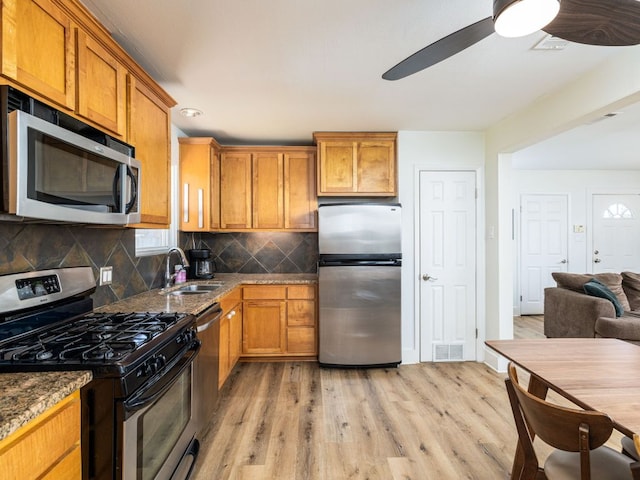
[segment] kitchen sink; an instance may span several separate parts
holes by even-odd
[[[177,291],[188,292],[210,292],[215,290],[223,286],[223,283],[217,283],[215,284],[195,284],[181,287]]]
[[[225,284],[222,283],[216,283],[212,284],[196,284],[184,286],[179,288],[179,289],[164,293],[167,295],[174,295],[178,296],[185,295],[191,295],[204,294],[209,293],[216,290]]]

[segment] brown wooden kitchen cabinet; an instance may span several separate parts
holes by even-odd
[[[66,13],[50,0],[10,0],[2,2],[2,75],[8,79],[13,80],[18,88],[24,87],[49,99],[57,105],[73,111],[76,105],[75,70],[75,42],[72,20]]]
[[[396,196],[396,133],[384,133],[316,132],[314,136],[318,149],[318,196]]]
[[[82,478],[82,466],[80,441],[81,433],[81,415],[79,391],[76,391],[42,414],[4,439],[0,443],[0,470],[3,478],[20,479],[43,478],[61,480],[76,480]]]
[[[168,228],[171,214],[170,197],[171,136],[170,110],[166,99],[158,96],[156,92],[134,76],[130,75],[128,81],[128,87],[130,103],[129,112],[129,130],[128,141],[135,146],[136,159],[142,163],[141,184],[141,226]]]
[[[252,153],[245,151],[228,150],[224,149],[221,155],[220,164],[220,218],[222,230],[243,230],[250,229],[252,224]]]
[[[213,138],[187,139],[181,139],[181,175],[197,171],[206,179],[211,180],[211,193],[208,197],[210,213],[211,223],[199,229],[190,220],[181,225],[182,231],[288,231],[317,231],[317,213],[318,205],[315,186],[315,149],[311,147],[252,147],[218,146]],[[182,160],[183,153],[191,155],[183,145],[210,142],[217,146],[216,153],[206,153],[204,147],[199,148],[200,153],[187,160]],[[190,187],[190,196],[196,195]]]
[[[223,312],[220,322],[219,368],[218,379],[218,387],[221,389],[230,373],[240,358],[242,338],[242,324],[243,320],[242,309],[241,288],[238,287],[222,298],[219,302]]]
[[[279,357],[311,357],[317,355],[317,319],[316,290],[314,285],[258,285],[243,287],[243,344],[242,358]]]
[[[180,162],[179,166],[180,178],[180,230],[190,232],[208,231],[220,228],[220,174],[219,145],[212,137],[186,137],[178,139],[180,146]]]
[[[125,138],[127,134],[127,91],[126,93],[127,71],[124,65],[119,62],[116,57],[95,39],[82,30],[77,29],[77,114],[87,120],[92,121],[108,130],[117,137]]]

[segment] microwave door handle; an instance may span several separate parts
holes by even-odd
[[[116,212],[120,212],[121,208],[120,189],[119,187],[120,183],[121,169],[119,166],[116,170],[113,181],[112,190],[112,194]]]
[[[131,180],[131,199],[126,205],[125,213],[127,214],[130,213],[137,200],[137,184],[136,179],[130,167],[126,165],[126,174]]]

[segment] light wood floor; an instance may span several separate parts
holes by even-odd
[[[305,480],[382,479],[387,480],[508,479],[515,449],[516,435],[504,385],[504,374],[499,374],[482,364],[472,362],[402,365],[395,369],[321,369],[314,363],[288,362],[284,363],[242,363],[237,366],[222,391],[218,410],[203,439],[195,479],[200,480]],[[513,336],[542,336],[542,317],[517,317]]]

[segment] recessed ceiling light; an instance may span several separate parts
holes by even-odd
[[[197,117],[203,115],[203,113],[201,110],[194,108],[185,107],[180,109],[180,112],[184,117],[191,118]]]

